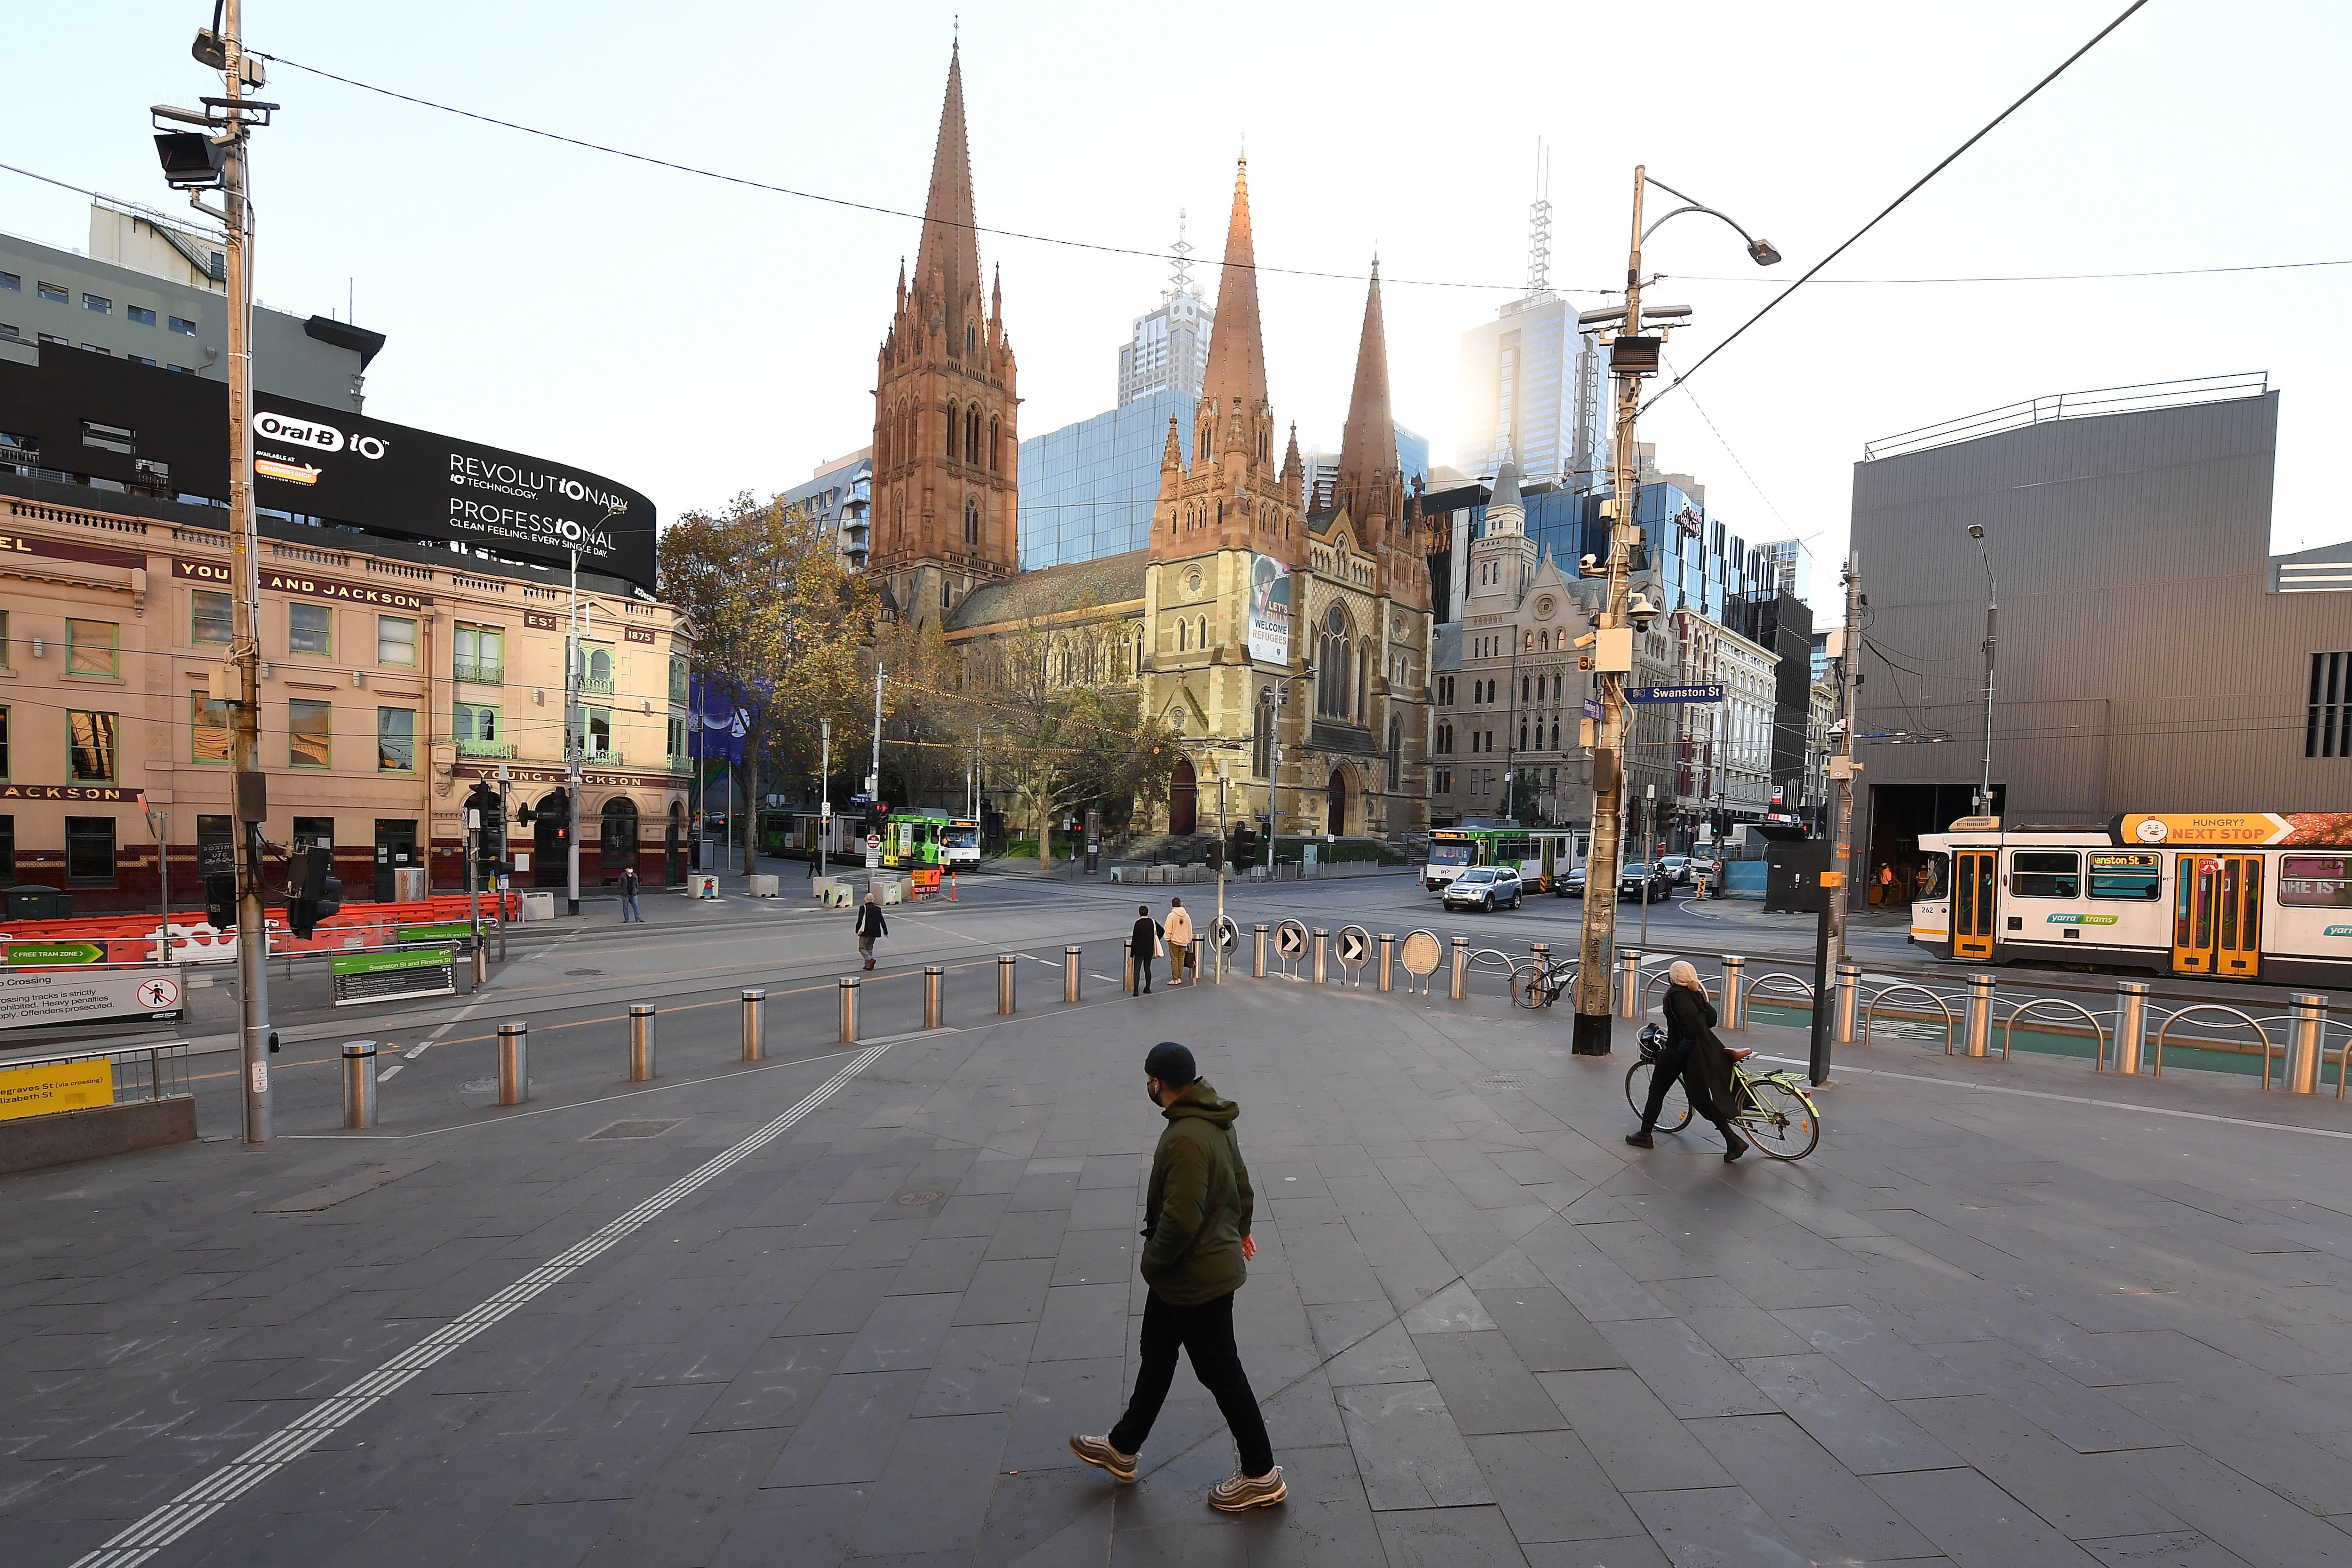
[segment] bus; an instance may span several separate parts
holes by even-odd
[[[1456,827],[1433,829],[1429,836],[1428,860],[1421,868],[1421,879],[1426,890],[1439,893],[1465,870],[1475,866],[1507,865],[1517,868],[1525,886],[1532,890],[1552,892],[1576,868],[1584,865],[1590,844],[1585,833],[1569,828],[1526,828],[1514,824],[1465,824]]]
[[[2008,830],[1997,818],[1964,818],[1918,842],[1928,859],[1928,885],[1913,904],[1909,940],[1946,959],[1976,963],[2055,962],[2142,970],[2159,974],[2306,984],[2352,982],[2352,813],[2121,814],[2104,826],[2026,826]]]
[[[882,826],[881,862],[885,868],[938,869],[976,863],[980,858],[981,826],[977,819],[956,816],[937,808],[899,808],[889,813]]]

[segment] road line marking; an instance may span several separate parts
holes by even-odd
[[[867,1047],[787,1111],[566,1250],[289,1423],[76,1561],[72,1568],[130,1568],[149,1559],[394,1391],[524,1304],[573,1274],[789,1131],[845,1087],[891,1046],[885,1042]]]
[[[2278,1131],[2352,1141],[2352,1131],[2280,1123],[2162,1107],[2137,1105],[2087,1097],[1874,1068],[1847,1067],[1833,1068],[1834,1072],[1853,1072],[1918,1083],[2030,1098],[2264,1130]],[[1767,1055],[1759,1051],[1759,1058],[1806,1068],[1811,1064],[1804,1059]]]
[[[401,1071],[405,1065],[405,1061],[394,1064],[383,1068],[379,1072],[377,1079],[379,1083],[388,1080]]]

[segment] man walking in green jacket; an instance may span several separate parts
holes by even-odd
[[[1198,1076],[1192,1053],[1181,1043],[1162,1041],[1146,1056],[1147,1091],[1168,1122],[1156,1149],[1149,1186],[1140,1271],[1150,1289],[1140,1335],[1141,1362],[1132,1400],[1117,1426],[1105,1436],[1073,1436],[1071,1451],[1124,1484],[1136,1480],[1139,1452],[1169,1392],[1180,1347],[1188,1352],[1194,1373],[1215,1398],[1237,1447],[1236,1475],[1211,1489],[1207,1500],[1220,1510],[1235,1511],[1281,1502],[1286,1494],[1281,1468],[1274,1463],[1264,1419],[1237,1353],[1233,1327],[1233,1300],[1257,1249],[1251,1235],[1255,1196],[1234,1129],[1239,1110]]]

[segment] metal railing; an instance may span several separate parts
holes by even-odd
[[[2063,419],[2186,405],[2262,395],[2268,392],[2266,372],[2254,372],[2046,395],[1965,416],[1865,443],[1864,461],[1953,444],[2013,429]]]
[[[2105,1061],[2106,1050],[2106,1032],[2096,1016],[2074,1003],[2061,998],[2032,998],[2012,1009],[2003,1026],[2003,1061],[2010,1059],[2011,1037],[2017,1020],[2038,1008],[2047,1007],[2064,1008],[2080,1016],[2093,1028],[2095,1038],[2094,1060],[2095,1065]]]
[[[514,743],[499,741],[462,739],[454,742],[458,756],[466,758],[511,760],[517,753]]]
[[[457,659],[453,661],[454,679],[477,684],[503,685],[503,668],[502,660]]]
[[[0,1070],[13,1071],[24,1068],[102,1061],[109,1063],[110,1103],[117,1105],[151,1101],[190,1093],[188,1066],[189,1040],[117,1045],[96,1045],[18,1056],[0,1056]]]
[[[1862,1044],[1872,1044],[1872,1030],[1876,1007],[1889,996],[1900,993],[1915,993],[1935,1003],[1942,1016],[1946,1029],[1946,1047],[1948,1055],[1953,1054],[1956,1042],[1957,1019],[1950,1007],[1938,994],[1926,987],[1915,984],[1899,984],[1883,988],[1866,1002],[1864,1008]]]

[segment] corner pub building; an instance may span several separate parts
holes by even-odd
[[[268,777],[268,843],[331,842],[345,901],[394,899],[401,868],[424,868],[434,892],[464,890],[463,811],[475,784],[509,771],[510,806],[564,806],[563,653],[572,543],[581,546],[580,600],[585,611],[582,885],[593,889],[634,863],[649,886],[684,880],[688,628],[653,595],[654,507],[645,497],[593,474],[257,391],[262,767]],[[64,889],[77,915],[157,909],[161,820],[175,909],[202,908],[199,848],[232,841],[229,710],[208,701],[207,674],[226,658],[232,626],[226,389],[218,383],[69,347],[0,338],[0,886]],[[555,821],[508,832],[517,889],[564,887],[567,847]]]

